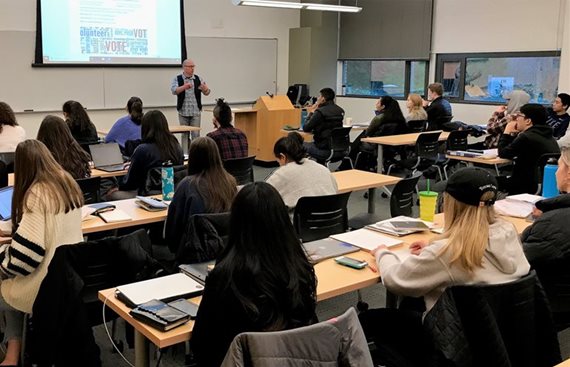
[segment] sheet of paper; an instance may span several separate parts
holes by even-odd
[[[366,250],[370,251],[383,244],[389,247],[397,245],[403,242],[402,240],[392,238],[381,234],[375,231],[366,229],[361,229],[353,231],[330,236],[331,238],[348,243]]]
[[[534,204],[539,201],[544,199],[544,197],[536,195],[528,194],[524,193],[526,194],[511,195],[506,197],[507,200],[513,200],[525,202]]]
[[[527,217],[532,212],[534,205],[531,203],[523,201],[503,199],[496,202],[494,206],[496,212],[501,215],[523,218]]]

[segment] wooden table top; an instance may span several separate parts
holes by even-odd
[[[559,364],[553,367],[570,367],[570,359],[568,359]]]
[[[470,157],[465,157],[453,155],[446,155],[446,158],[463,161],[474,163],[485,164],[490,165],[505,164],[513,162],[511,160],[498,157],[492,158]]]
[[[338,190],[339,193],[368,189],[392,185],[400,181],[400,177],[391,176],[354,169],[352,170],[341,171],[332,173],[337,182]]]
[[[365,142],[376,144],[394,146],[410,145],[415,144],[420,133],[411,133],[409,134],[392,135],[377,137],[363,138],[362,141]],[[449,132],[443,131],[439,137],[439,141],[444,141],[449,137]]]

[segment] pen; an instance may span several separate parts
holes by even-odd
[[[370,262],[367,262],[367,266],[372,272],[377,273],[378,271],[378,270],[375,264],[371,264]]]

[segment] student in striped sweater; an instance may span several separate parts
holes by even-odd
[[[23,313],[31,313],[33,305],[41,284],[47,272],[49,264],[58,246],[82,242],[81,219],[81,209],[83,198],[80,188],[70,175],[58,164],[44,144],[36,140],[26,140],[17,146],[15,158],[15,181],[12,205],[12,242],[0,247],[0,311],[6,311],[6,326],[4,336],[7,347],[6,357],[0,366],[17,366],[18,362],[23,324]]]

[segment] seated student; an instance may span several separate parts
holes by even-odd
[[[105,137],[105,143],[110,143],[115,142],[119,144],[121,148],[125,148],[125,142],[129,140],[141,140],[141,123],[143,115],[143,102],[139,97],[133,96],[127,101],[127,107],[128,115],[123,117],[116,121],[109,132]]]
[[[484,149],[492,149],[497,148],[498,142],[504,131],[505,127],[513,118],[513,114],[519,111],[521,107],[530,101],[530,95],[522,90],[515,90],[506,96],[508,103],[506,106],[499,106],[493,113],[487,124],[487,131],[488,135],[484,141]]]
[[[552,127],[553,131],[553,135],[555,139],[559,139],[565,135],[569,126],[570,120],[570,115],[566,112],[570,106],[570,95],[563,93],[559,93],[555,99],[551,107],[547,109],[548,117],[546,123],[548,126]]]
[[[59,117],[51,115],[47,115],[43,120],[38,131],[37,139],[46,145],[56,161],[75,179],[87,178],[91,176],[91,171],[90,164],[91,158],[87,152],[81,148],[81,147],[73,137],[65,121]]]
[[[87,113],[84,108],[79,102],[70,100],[65,102],[63,106],[63,111],[64,117],[70,129],[72,135],[80,145],[84,145],[95,144],[99,141],[95,125],[91,121]]]
[[[18,144],[24,140],[26,135],[24,129],[17,123],[15,115],[11,107],[6,103],[0,101],[0,153],[9,152],[14,152]]]
[[[205,213],[219,213],[228,211],[237,191],[236,179],[224,170],[218,149],[213,139],[206,137],[198,137],[192,141],[189,149],[188,170],[188,176],[181,181],[176,190],[172,201],[168,209],[168,214],[164,231],[166,242],[170,244],[177,243],[171,248],[178,248],[186,242],[185,234],[191,215]]]
[[[452,117],[452,109],[449,101],[443,98],[443,85],[440,83],[433,83],[428,86],[428,101],[423,101],[423,104],[428,116],[428,130],[430,131],[443,129],[444,120],[448,117]]]
[[[143,116],[141,125],[142,143],[136,148],[127,165],[128,169],[127,175],[119,183],[119,190],[108,195],[109,200],[118,200],[135,197],[138,191],[144,187],[148,171],[152,168],[157,167],[161,167],[164,162],[171,161],[174,166],[183,164],[184,158],[182,149],[178,141],[169,130],[166,118],[163,113],[157,110],[153,110],[148,112]]]
[[[191,345],[199,367],[219,366],[223,359],[234,337],[241,332],[286,330],[308,325],[316,321],[315,313],[316,297],[316,279],[314,270],[300,244],[292,225],[287,216],[287,210],[277,191],[263,181],[245,185],[237,195],[231,209],[229,243],[217,261],[216,265],[207,278],[204,292],[193,330]]]
[[[224,160],[239,158],[244,158],[248,156],[248,143],[246,135],[240,130],[232,126],[231,123],[233,118],[230,106],[225,102],[223,98],[218,98],[213,113],[213,119],[212,121],[216,130],[207,134],[207,136],[213,139],[216,143],[220,152],[221,159]]]
[[[18,365],[19,354],[23,324],[23,313],[30,313],[42,282],[47,273],[48,267],[57,247],[62,245],[80,243],[83,239],[81,224],[81,208],[83,201],[83,196],[78,186],[71,176],[56,162],[44,144],[36,140],[26,140],[17,146],[15,158],[15,180],[12,204],[12,226],[13,230],[11,243],[0,246],[0,274],[2,278],[0,289],[0,309],[6,313],[6,328],[3,334],[8,346],[2,365]]]
[[[533,215],[537,220],[523,232],[521,239],[526,256],[531,265],[550,262],[554,260],[570,259],[570,228],[568,221],[570,214],[570,143],[561,148],[561,156],[558,161],[558,168],[556,172],[556,182],[561,195],[551,198],[542,200],[537,202]]]
[[[313,142],[309,143],[305,143],[305,147],[309,155],[320,162],[324,162],[330,155],[330,140],[331,133],[334,128],[342,127],[344,116],[344,110],[335,104],[335,92],[330,88],[325,88],[320,91],[320,95],[315,104],[307,108],[308,113],[307,120],[303,127],[304,132],[313,132]]]
[[[298,201],[301,197],[310,196],[332,195],[337,193],[337,184],[335,178],[327,168],[307,158],[302,136],[296,132],[290,132],[287,137],[280,138],[274,145],[274,154],[280,166],[265,181],[271,185],[279,192],[290,212],[291,219]]]
[[[529,272],[530,266],[526,259],[515,227],[510,223],[496,217],[493,206],[498,193],[496,179],[485,170],[480,168],[471,167],[457,170],[448,180],[444,195],[444,231],[442,235],[429,243],[425,241],[417,241],[410,245],[411,255],[403,260],[383,244],[373,251],[379,268],[382,273],[382,282],[389,291],[402,296],[423,297],[426,313],[430,311],[448,286],[479,284],[500,284],[514,281],[524,276]],[[362,313],[360,319],[367,337],[372,337],[383,352],[383,358],[390,358],[386,350],[398,355],[408,355],[419,366],[426,362],[422,351],[423,342],[422,313],[414,310],[378,309]],[[419,347],[410,355],[410,337],[414,337],[414,345]],[[386,359],[383,364],[392,365]]]
[[[410,93],[406,101],[406,106],[408,110],[408,114],[405,118],[406,122],[413,121],[426,121],[428,118],[427,113],[423,107],[421,95],[417,94]]]
[[[537,191],[538,179],[538,160],[544,153],[556,153],[560,151],[556,141],[552,136],[552,129],[546,125],[546,109],[540,104],[526,104],[520,108],[520,113],[516,114],[513,121],[508,123],[498,142],[498,153],[501,158],[515,160],[511,178],[499,176],[499,185],[501,190],[512,194],[528,193],[533,194]]]

